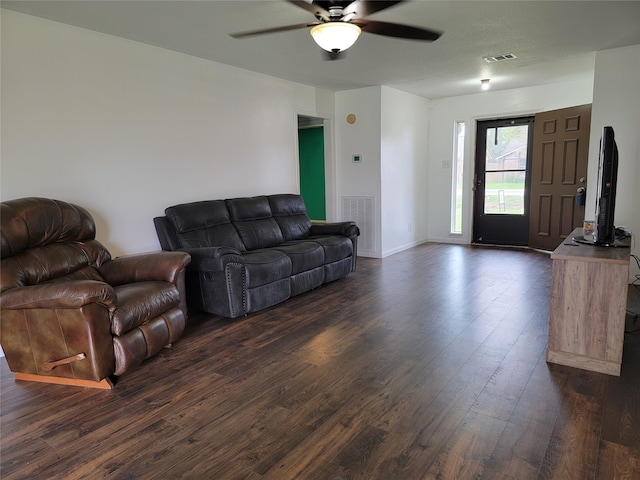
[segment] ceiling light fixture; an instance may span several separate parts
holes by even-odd
[[[490,86],[490,79],[482,79],[481,82],[481,88],[484,92],[485,91],[489,90]]]
[[[360,27],[351,23],[339,21],[329,21],[331,22],[322,23],[311,28],[310,33],[317,45],[323,49],[330,52],[337,53],[345,50],[352,46],[356,41],[361,32]]]

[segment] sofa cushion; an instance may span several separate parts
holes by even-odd
[[[325,259],[324,250],[318,243],[305,241],[299,241],[272,247],[274,249],[284,253],[291,259],[292,269],[292,274],[297,274],[324,265]]]
[[[167,311],[173,307],[177,307],[180,302],[180,293],[174,284],[167,282],[149,281],[122,285],[115,288],[118,306],[114,313],[112,320],[112,334],[121,335],[135,327],[142,325]]]
[[[231,222],[228,210],[224,200],[211,200],[183,204],[170,207],[165,210],[166,217],[173,227],[180,242],[182,248],[192,248],[216,246],[226,246],[234,248],[240,251],[246,251],[245,247],[236,229]]]
[[[272,247],[280,244],[284,241],[281,230],[272,215],[268,199],[264,196],[229,199],[226,201],[230,216],[247,250],[252,250]]]
[[[306,239],[309,235],[311,222],[307,214],[305,203],[300,195],[288,194],[281,194],[277,195],[272,195],[268,197],[269,202],[273,216],[281,229],[284,241]]]
[[[246,274],[246,278],[247,288],[253,288],[287,278],[291,275],[292,266],[289,257],[283,253],[274,249],[261,249],[247,252],[243,255]]]
[[[353,243],[348,237],[334,235],[323,237],[312,237],[307,240],[321,245],[324,251],[325,259],[325,264],[329,264],[352,256],[353,252]]]

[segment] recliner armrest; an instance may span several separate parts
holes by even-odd
[[[210,247],[188,248],[184,248],[179,251],[190,253],[192,261],[188,270],[207,271],[223,271],[225,267],[228,263],[239,263],[244,264],[244,259],[240,251],[231,247],[221,246],[223,247]]]
[[[110,311],[115,311],[117,304],[116,293],[112,287],[106,283],[93,280],[77,280],[64,282],[47,283],[11,289],[3,292],[0,298],[0,308],[10,310],[44,308],[48,309],[77,308],[93,303],[98,303]]]
[[[108,283],[114,286],[141,281],[163,281],[176,283],[180,274],[190,262],[191,259],[188,253],[176,251],[169,252],[163,251],[118,257],[104,264],[99,268],[99,272]]]
[[[360,231],[354,221],[347,221],[345,222],[319,223],[312,223],[310,230],[310,236],[327,235],[343,235],[349,237],[360,236]]]

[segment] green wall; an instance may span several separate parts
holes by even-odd
[[[325,180],[324,157],[324,137],[323,126],[304,128],[298,130],[299,150],[300,186],[301,194],[305,202],[310,220],[326,221]]]

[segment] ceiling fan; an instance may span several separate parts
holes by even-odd
[[[365,19],[365,17],[403,2],[407,0],[286,0],[287,2],[297,6],[313,14],[317,21],[313,22],[242,32],[231,34],[234,39],[311,27],[310,33],[316,43],[328,53],[328,59],[334,59],[339,58],[343,52],[353,45],[362,31],[385,36],[431,42],[437,40],[443,32],[407,25]]]

